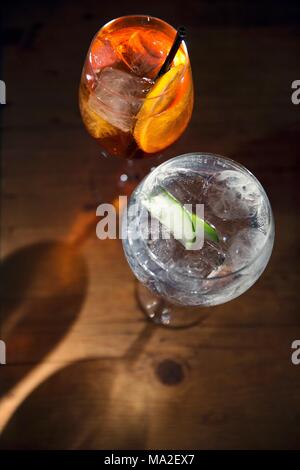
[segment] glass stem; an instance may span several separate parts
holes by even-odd
[[[140,282],[136,280],[136,296],[140,307],[146,316],[156,324],[167,327],[182,328],[193,326],[206,318],[209,313],[207,309],[196,307],[175,305],[153,292]]]

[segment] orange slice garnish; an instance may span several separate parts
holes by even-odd
[[[145,101],[137,116],[137,121],[135,126],[133,135],[140,148],[147,153],[155,153],[167,147],[177,140],[186,128],[191,116],[193,104],[193,93],[191,77],[189,72],[182,77],[184,69],[184,65],[180,64],[171,69],[159,79],[151,91],[147,96]]]

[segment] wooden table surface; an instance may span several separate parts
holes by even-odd
[[[7,7],[2,45],[4,56],[1,78],[7,82],[7,106],[2,106],[1,147],[3,173],[1,262],[2,286],[1,338],[7,342],[7,364],[0,367],[0,404],[1,448],[134,449],[300,448],[300,368],[291,364],[291,342],[300,338],[299,261],[300,106],[291,103],[291,82],[300,78],[299,45],[299,11],[294,2],[288,3],[282,15],[277,1],[272,14],[254,2],[257,8],[242,7],[235,2],[190,2],[186,10],[172,2],[159,2],[155,0],[148,9],[140,3],[103,5],[98,2],[25,3]],[[196,97],[192,121],[183,138],[168,151],[167,157],[194,151],[214,152],[233,158],[248,167],[260,180],[268,193],[274,212],[276,227],[275,247],[270,263],[259,281],[240,298],[211,309],[209,317],[196,327],[177,331],[156,327],[144,319],[134,299],[134,278],[124,258],[120,240],[99,241],[96,237],[90,174],[98,174],[100,196],[109,200],[116,194],[115,179],[122,161],[101,158],[99,149],[82,127],[77,104],[77,90],[83,60],[92,36],[101,25],[111,18],[134,12],[144,12],[161,17],[175,25],[184,23],[189,31],[188,45],[193,69]]]

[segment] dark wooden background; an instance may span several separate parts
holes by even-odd
[[[12,2],[3,9],[1,43],[3,55],[1,77],[7,84],[7,106],[1,106],[2,208],[1,268],[2,303],[0,338],[7,341],[7,365],[0,367],[0,419],[2,448],[133,449],[300,448],[300,368],[291,364],[291,342],[300,338],[299,265],[300,107],[291,103],[291,82],[300,78],[300,2],[174,1],[91,2]],[[134,279],[126,263],[119,240],[99,241],[95,235],[95,218],[90,208],[94,201],[90,180],[91,173],[97,174],[101,198],[109,200],[117,192],[114,183],[121,161],[101,158],[99,149],[82,127],[77,104],[77,92],[82,64],[92,36],[109,19],[129,13],[145,13],[160,17],[176,26],[183,23],[188,29],[188,45],[193,69],[196,97],[192,121],[183,138],[167,152],[169,157],[193,151],[215,152],[231,157],[245,165],[260,179],[270,198],[276,222],[276,242],[271,260],[261,279],[243,296],[227,304],[210,309],[210,317],[193,329],[173,331],[151,326],[140,313],[134,298]]]

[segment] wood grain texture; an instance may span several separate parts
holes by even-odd
[[[135,302],[133,276],[123,256],[121,243],[117,240],[98,241],[95,234],[96,218],[88,207],[96,202],[90,184],[90,173],[98,174],[99,192],[103,200],[110,200],[116,193],[114,182],[122,161],[100,158],[100,150],[85,132],[80,119],[77,103],[77,91],[81,68],[91,37],[104,22],[112,18],[141,10],[141,4],[99,6],[99,2],[89,2],[88,10],[81,2],[66,2],[22,7],[17,16],[12,8],[6,11],[6,39],[2,78],[7,82],[8,104],[2,111],[1,136],[2,170],[2,216],[1,265],[2,285],[1,338],[7,341],[7,365],[0,368],[0,402],[1,448],[142,449],[300,448],[300,368],[291,364],[291,342],[300,338],[299,205],[300,157],[299,152],[300,108],[291,104],[291,81],[300,78],[299,49],[299,32],[292,17],[295,6],[281,20],[276,6],[273,23],[256,24],[254,10],[249,10],[248,21],[235,2],[216,2],[215,8],[205,1],[201,15],[196,1],[184,12],[169,2],[153,2],[150,14],[161,17],[175,25],[184,23],[189,31],[189,46],[196,91],[195,108],[191,124],[182,139],[166,152],[166,158],[197,150],[218,153],[231,157],[248,167],[260,180],[268,193],[274,212],[276,227],[275,247],[270,263],[259,281],[241,297],[227,304],[211,308],[210,315],[202,324],[190,329],[175,331],[154,327],[145,321]]]

